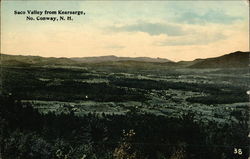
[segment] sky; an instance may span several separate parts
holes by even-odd
[[[77,57],[100,56],[113,55],[125,57],[155,57],[166,58],[175,61],[214,57],[237,51],[249,51],[249,5],[246,0],[208,1],[209,0],[191,1],[172,1],[168,0],[160,1],[9,1],[3,0],[1,3],[1,53],[17,55],[37,55],[47,57]],[[27,10],[37,10],[42,11],[46,10],[55,11],[59,10],[72,11],[84,11],[86,15],[72,16],[74,21],[30,21],[26,20]],[[26,15],[15,15],[13,11],[26,11]],[[56,15],[40,15],[42,16],[52,17]],[[35,18],[39,15],[32,15]]]

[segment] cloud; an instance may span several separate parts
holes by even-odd
[[[189,32],[188,32],[181,27],[182,26],[172,24],[162,23],[154,23],[146,22],[143,22],[139,23],[130,25],[126,25],[118,27],[110,27],[109,30],[115,32],[141,32],[148,33],[148,34],[153,36],[155,35],[159,35],[164,34],[170,36],[179,36],[189,34]]]
[[[227,39],[227,36],[221,33],[216,33],[218,34],[212,34],[194,35],[186,37],[182,37],[165,39],[166,40],[156,42],[155,45],[162,46],[179,46],[196,45],[207,45],[211,43],[217,42],[218,41]]]
[[[198,14],[198,13],[192,11],[184,12],[178,15],[177,14],[176,20],[177,22],[181,22],[191,24],[200,24],[211,23],[226,24],[230,24],[237,20],[242,20],[243,18],[244,17],[236,16],[229,15],[219,10],[210,10],[202,14]]]

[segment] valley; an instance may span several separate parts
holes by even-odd
[[[204,159],[217,158],[231,158],[237,156],[233,153],[235,148],[239,148],[244,154],[238,158],[242,159],[248,156],[249,96],[247,92],[249,88],[249,70],[247,61],[250,53],[237,52],[211,59],[202,59],[191,61],[174,62],[163,59],[137,58],[102,57],[86,58],[48,58],[33,56],[24,56],[2,55],[1,70],[0,122],[4,124],[0,125],[0,135],[5,136],[4,140],[0,139],[4,155],[13,159],[17,156],[36,158],[42,156],[46,158],[58,158],[58,152],[62,153],[61,158],[68,156],[72,158],[112,158],[116,159],[117,151],[127,151],[120,145],[125,144],[131,145],[131,151],[135,153],[138,159],[154,158],[163,159],[168,159],[178,153],[189,158],[200,158]],[[16,149],[16,154],[12,154],[12,149]],[[33,152],[33,156],[27,152]]]

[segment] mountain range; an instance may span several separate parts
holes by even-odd
[[[111,56],[89,57],[62,58],[48,57],[33,56],[13,55],[1,54],[1,65],[6,66],[38,66],[53,65],[74,66],[95,65],[102,66],[100,65],[118,66],[116,65],[123,66],[123,65],[130,66],[138,65],[146,67],[148,66],[146,65],[155,66],[181,68],[231,68],[248,67],[249,63],[249,56],[250,52],[244,52],[239,51],[231,53],[222,56],[211,58],[202,59],[198,59],[191,61],[186,61],[174,62],[170,60],[162,58],[137,57],[133,58],[134,57],[123,57]]]
[[[91,57],[74,58],[69,58],[75,61],[86,63],[94,63],[107,62],[124,61],[133,61],[150,62],[157,62],[155,63],[160,62],[158,63],[173,62],[169,60],[164,58],[158,58],[142,57],[119,57],[112,55],[111,56],[107,56]]]

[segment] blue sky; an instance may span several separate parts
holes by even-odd
[[[237,1],[69,1],[4,1],[2,2],[1,15],[1,53],[14,54],[33,55],[63,57],[115,55],[120,56],[129,56],[134,57],[139,56],[160,57],[178,61],[179,60],[191,60],[197,58],[202,58],[218,56],[234,51],[241,50],[246,52],[249,48],[249,7],[246,1],[241,0]],[[81,10],[87,13],[83,16],[74,16],[74,21],[55,22],[27,21],[25,19],[27,15],[13,15],[14,10],[22,11],[31,10]]]

